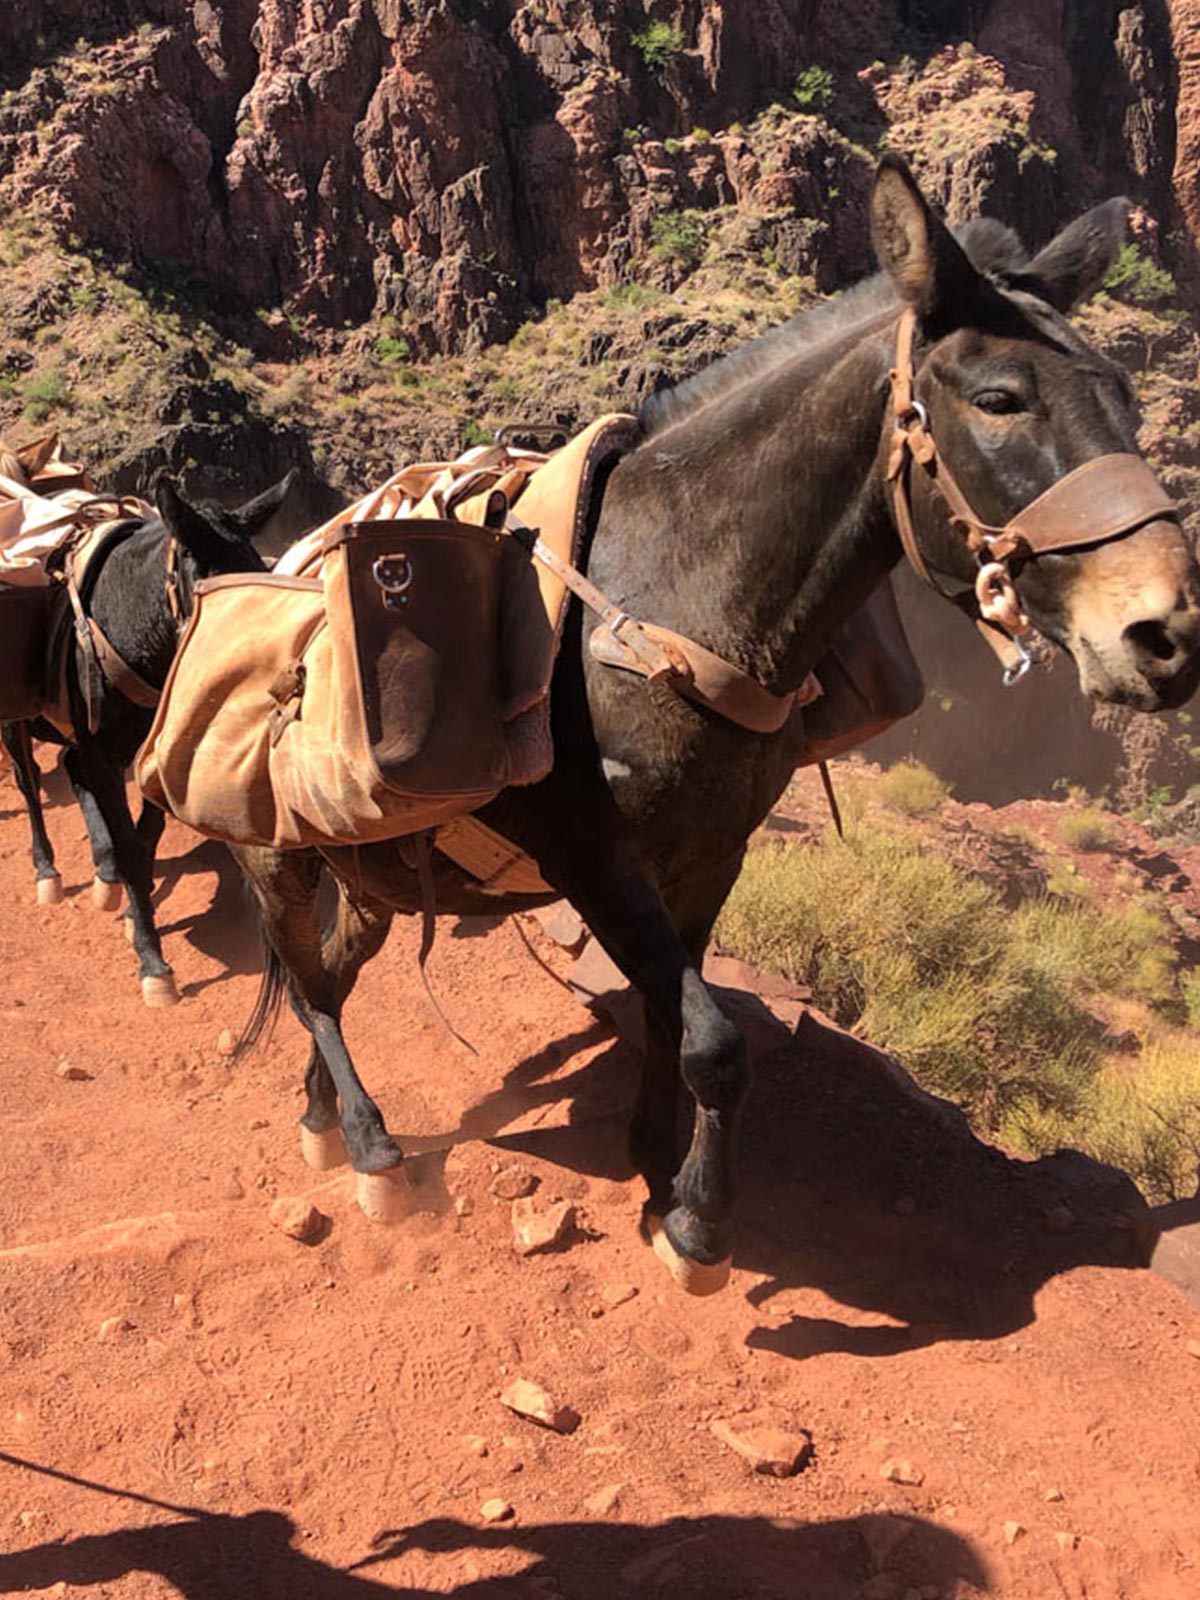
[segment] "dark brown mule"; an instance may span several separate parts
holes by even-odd
[[[1085,215],[1031,261],[1004,228],[976,223],[959,243],[933,215],[902,162],[883,163],[872,200],[875,237],[885,273],[832,308],[801,317],[649,404],[644,439],[597,490],[587,573],[632,615],[676,629],[716,651],[778,694],[798,690],[839,629],[901,557],[888,471],[895,436],[891,370],[904,305],[916,308],[915,391],[941,455],[980,519],[999,527],[1084,461],[1136,451],[1134,410],[1126,377],[1080,338],[1062,314],[1100,283],[1123,237],[1123,206],[1114,202]],[[732,1250],[735,1125],[748,1082],[745,1044],[701,982],[700,964],[717,913],[738,873],[748,837],[784,789],[803,746],[804,713],[775,735],[749,733],[642,679],[596,664],[581,645],[596,619],[573,606],[553,684],[554,773],[537,787],[507,791],[481,816],[535,858],[545,879],[570,900],[645,1001],[648,1047],[631,1133],[632,1153],[649,1186],[648,1227],[679,1281],[699,1293],[724,1283]],[[350,851],[235,851],[258,900],[272,956],[251,1035],[269,1014],[282,982],[312,1039],[303,1127],[310,1159],[332,1161],[342,1137],[357,1172],[396,1178],[403,1155],[355,1073],[338,1020],[361,965],[382,946],[393,913],[417,910],[418,889],[395,844]],[[1200,674],[1198,574],[1176,520],[1159,517],[1104,544],[1010,562],[1021,605],[1045,634],[1073,653],[1088,693],[1148,710],[1180,704]],[[944,505],[915,485],[913,507],[918,545],[943,585],[972,593],[978,562],[948,526]],[[438,905],[456,913],[492,913],[532,902],[489,898],[446,862],[438,872]],[[317,884],[327,863],[340,889],[337,926],[322,946]],[[691,1144],[680,1166],[675,1140],[680,1076],[695,1102]]]

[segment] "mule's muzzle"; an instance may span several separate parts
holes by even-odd
[[[1137,673],[1146,685],[1147,698],[1139,708],[1150,710],[1176,709],[1190,698],[1200,682],[1200,611],[1191,606],[1166,617],[1143,619],[1130,624],[1124,629],[1123,644]]]

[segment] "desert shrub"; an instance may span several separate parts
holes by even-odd
[[[1112,818],[1097,807],[1089,807],[1079,811],[1066,813],[1059,819],[1058,830],[1063,842],[1071,848],[1083,851],[1098,851],[1109,847],[1113,843],[1114,831]]]
[[[801,71],[796,78],[792,92],[793,100],[803,111],[817,112],[824,110],[833,98],[833,75],[829,69],[811,64]]]
[[[639,53],[646,67],[652,71],[661,72],[672,58],[683,49],[683,36],[677,28],[664,21],[648,22],[645,28],[631,33],[630,42]]]
[[[924,764],[912,759],[905,759],[893,766],[878,783],[876,790],[878,798],[887,808],[911,817],[933,815],[942,809],[950,792],[949,786]]]
[[[23,391],[25,420],[37,425],[45,421],[54,410],[68,408],[70,404],[70,387],[65,374],[59,366],[44,370],[29,380]]]
[[[1142,307],[1158,305],[1174,296],[1176,292],[1175,280],[1171,275],[1148,258],[1131,242],[1122,246],[1104,281],[1104,287],[1119,297]]]
[[[375,356],[385,365],[397,365],[409,359],[411,350],[408,340],[402,337],[382,333],[375,341]]]
[[[992,890],[943,854],[922,850],[909,838],[865,829],[851,833],[844,845],[832,839],[806,846],[766,844],[752,850],[716,927],[721,944],[741,957],[810,985],[818,1007],[888,1050],[926,1087],[958,1102],[986,1130],[1018,1133],[1032,1146],[1047,1125],[1065,1125],[1088,1097],[1101,1062],[1101,1028],[1087,1001],[1099,991],[1161,1002],[1172,994],[1173,954],[1163,923],[1139,906],[1116,912],[1097,912],[1040,901],[1011,914]]]
[[[699,214],[693,211],[663,213],[651,223],[652,254],[658,259],[687,268],[697,265],[702,255],[706,238],[704,221]]]
[[[468,448],[478,445],[489,445],[494,442],[492,430],[472,418],[466,422],[462,429],[461,435],[464,448]]]

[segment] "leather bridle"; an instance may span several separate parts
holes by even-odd
[[[935,580],[917,542],[912,507],[912,479],[916,467],[947,510],[950,530],[960,538],[977,563],[973,596],[977,623],[1005,665],[1005,683],[1015,682],[1036,658],[1023,642],[1035,630],[1021,605],[1011,570],[1011,563],[1117,540],[1158,519],[1180,522],[1179,510],[1142,457],[1128,451],[1095,457],[1065,475],[1001,527],[990,525],[976,514],[936,444],[926,407],[916,398],[913,350],[917,321],[916,308],[909,306],[902,312],[897,333],[896,360],[890,375],[894,424],[886,476],[892,487],[896,525],[909,563],[924,583],[959,604],[959,600]]]

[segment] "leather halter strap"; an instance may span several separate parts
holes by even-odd
[[[950,526],[980,565],[975,591],[982,631],[1012,672],[1013,653],[1024,666],[1027,653],[1017,641],[1033,627],[1021,611],[1009,565],[1013,561],[1110,542],[1158,520],[1180,521],[1179,510],[1140,454],[1115,452],[1089,460],[1058,480],[1000,528],[978,517],[936,445],[925,407],[916,399],[913,349],[918,313],[910,305],[901,313],[891,383],[894,424],[887,475],[892,486],[896,525],[905,554],[917,575],[937,592],[954,599],[929,570],[916,538],[911,499],[913,466],[921,467],[932,490],[948,509]]]

